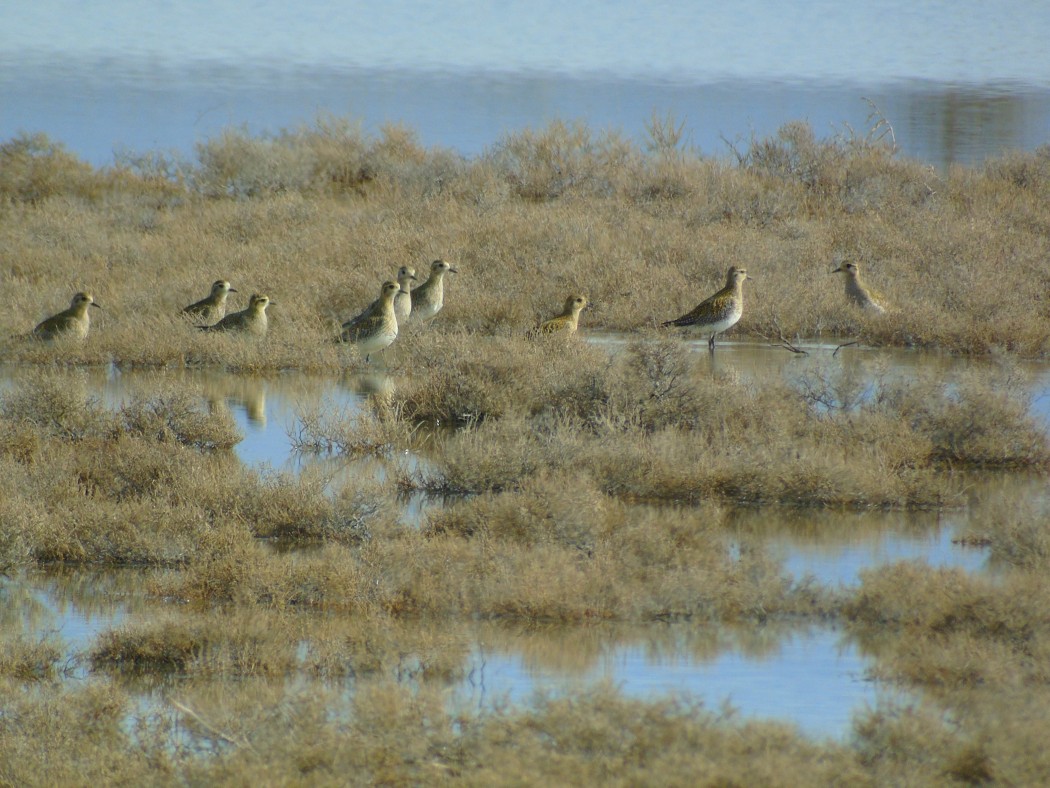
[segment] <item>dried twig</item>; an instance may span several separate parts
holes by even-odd
[[[868,140],[872,142],[882,142],[887,136],[892,151],[896,152],[898,150],[892,125],[874,101],[866,97],[861,98],[868,104],[871,110],[867,118],[869,124],[873,123],[868,132]]]
[[[247,740],[224,732],[209,723],[188,706],[180,702],[169,697],[167,700],[172,706],[182,713],[190,717],[210,735],[239,747],[245,748],[257,754],[256,750],[252,746]]]
[[[849,342],[838,345],[832,355],[836,356],[839,351],[843,348],[859,344],[859,340],[854,340]]]
[[[802,349],[785,337],[777,316],[773,315],[771,319],[774,327],[777,333],[776,339],[766,335],[760,335],[772,345],[781,347],[793,353],[801,355],[808,355],[808,351]]]

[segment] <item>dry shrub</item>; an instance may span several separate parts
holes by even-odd
[[[129,746],[127,722],[132,707],[128,695],[108,682],[90,681],[49,692],[39,693],[5,682],[3,688],[3,713],[0,717],[0,781],[13,785],[102,784],[115,780],[141,783],[172,775],[172,749],[151,754]]]
[[[568,122],[510,135],[474,161],[421,146],[412,130],[390,125],[369,139],[348,119],[321,117],[310,125],[258,137],[231,130],[201,144],[197,166],[164,164],[85,173],[105,200],[86,198],[73,176],[38,177],[45,200],[6,202],[2,239],[12,261],[12,292],[0,345],[8,358],[37,363],[218,364],[232,350],[238,369],[321,368],[339,363],[334,349],[318,350],[326,331],[374,298],[376,286],[405,262],[419,266],[440,255],[462,264],[464,281],[439,320],[443,327],[523,331],[573,289],[585,289],[593,307],[584,314],[587,328],[635,329],[668,319],[706,294],[685,283],[720,281],[728,264],[746,263],[756,278],[738,334],[847,334],[870,343],[938,347],[979,355],[1000,349],[1027,355],[1044,354],[1050,346],[1042,262],[1047,256],[1046,151],[1008,156],[979,168],[953,168],[945,175],[901,158],[875,133],[818,138],[805,123],[789,124],[768,139],[757,139],[732,162],[706,160],[681,143],[688,133],[673,118],[653,120],[648,148]],[[274,297],[274,341],[241,346],[178,331],[171,319],[190,299],[190,282],[201,288],[219,276],[228,277],[247,293],[264,290]],[[87,343],[55,349],[19,339],[40,319],[82,287],[92,287],[106,308]],[[829,272],[843,256],[858,260],[893,310],[881,319],[851,310]],[[14,176],[63,158],[46,143],[17,138],[6,146],[33,165],[4,168]],[[986,293],[998,293],[991,309]]]
[[[1050,145],[1043,144],[1030,153],[1012,152],[992,159],[985,163],[983,170],[988,177],[1006,182],[1012,187],[1033,192],[1044,199],[1050,199]]]
[[[381,679],[398,682],[423,681],[438,681],[446,684],[462,679],[470,641],[465,631],[451,622],[432,623],[417,621],[406,622],[379,615],[370,618],[355,617],[349,620],[333,621],[329,619],[319,627],[310,629],[307,648],[302,667],[312,675],[326,678]]]
[[[516,488],[533,475],[541,471],[552,473],[564,472],[575,465],[578,439],[574,431],[562,428],[546,436],[529,430],[527,422],[516,418],[505,418],[460,431],[446,439],[432,459],[437,461],[438,467],[421,469],[410,482],[419,488],[441,494],[463,494]]]
[[[112,414],[107,413],[97,398],[88,395],[86,381],[82,375],[53,373],[42,371],[16,383],[14,390],[0,395],[0,417],[11,426],[3,432],[17,434],[29,424],[43,435],[69,441],[77,441],[89,436],[100,437],[113,433],[116,426]]]
[[[751,544],[732,558],[718,527],[722,514],[716,510],[629,507],[601,494],[589,479],[541,476],[525,483],[520,491],[477,496],[430,515],[424,532],[435,551],[448,549],[469,555],[484,570],[459,593],[491,616],[542,620],[641,619],[690,617],[730,619],[773,616],[788,611],[812,611],[828,601],[804,585],[793,585],[775,561]],[[455,547],[449,536],[467,540],[467,546]],[[449,582],[464,586],[464,580],[456,577]]]
[[[896,150],[892,144],[871,135],[863,138],[852,132],[832,138],[818,140],[810,126],[803,122],[792,122],[781,127],[773,137],[753,138],[747,150],[736,154],[741,167],[776,182],[801,186],[809,209],[854,212],[879,211],[902,212],[920,207],[935,193],[939,179],[930,169],[913,162],[895,160]]]
[[[594,482],[585,476],[570,477],[545,471],[525,481],[520,490],[493,496],[483,496],[438,510],[429,516],[424,533],[436,534],[449,533],[471,538],[476,537],[509,541],[523,545],[553,544],[571,550],[579,550],[589,554],[594,550],[597,539],[620,520],[612,511],[615,507],[612,501],[600,493]]]
[[[60,194],[75,194],[79,196],[88,196],[96,194],[104,180],[90,165],[79,160],[59,143],[52,141],[43,133],[30,134],[22,133],[0,145],[0,203],[9,201],[36,204]]]
[[[903,562],[862,573],[860,586],[854,599],[847,604],[846,615],[857,623],[866,625],[887,624],[897,627],[912,627],[937,632],[971,631],[978,634],[995,635],[1010,633],[1023,637],[1028,633],[1033,619],[1028,611],[1041,605],[1046,592],[1039,592],[1032,598],[1032,579],[1021,575],[1005,584],[997,584],[986,578],[970,576],[962,570],[953,568],[934,568],[920,562]]]
[[[197,143],[197,151],[200,167],[194,174],[194,187],[206,197],[250,197],[287,191],[307,192],[313,184],[315,163],[308,150],[287,144],[287,140],[267,138],[253,138],[245,131],[226,129],[217,138]]]
[[[209,606],[231,603],[251,606],[262,605],[276,609],[291,608],[316,608],[366,613],[376,610],[376,590],[368,585],[370,576],[345,547],[332,543],[318,550],[280,553],[248,539],[232,529],[217,529],[202,536],[202,548],[197,559],[176,575],[158,579],[155,588],[159,595],[190,601],[196,605]]]
[[[1002,583],[970,576],[958,569],[935,569],[920,563],[902,563],[862,573],[860,589],[845,603],[844,612],[880,655],[879,675],[901,678],[927,686],[951,689],[995,684],[1018,685],[1034,681],[1044,684],[1050,677],[1045,667],[1050,653],[1050,633],[1043,610],[1050,599],[1038,578],[1030,574],[1011,575]]]
[[[21,682],[41,681],[55,678],[58,674],[58,664],[63,655],[63,650],[51,637],[44,637],[37,640],[31,640],[22,635],[12,637],[3,637],[0,641],[0,675]]]
[[[862,443],[878,441],[883,449],[899,454],[899,463],[918,468],[928,464],[965,465],[984,467],[1043,467],[1050,459],[1050,444],[1043,429],[1031,415],[1031,396],[1024,375],[1008,361],[993,369],[969,371],[955,380],[925,372],[908,379],[890,377],[884,369],[869,370],[852,367],[812,366],[797,381],[804,401],[837,428],[869,435]]]
[[[203,616],[199,614],[192,620],[165,619],[103,632],[87,657],[94,669],[156,674],[175,673],[184,674],[193,673],[216,674],[225,676],[284,675],[296,665],[294,645],[290,638],[275,637],[275,630],[289,629],[288,623],[278,621],[272,616],[262,617],[246,613],[232,615],[225,611],[216,611]]]
[[[931,459],[937,462],[988,467],[1043,467],[1050,461],[1050,447],[1044,430],[1031,415],[1030,396],[1024,384],[1024,378],[1006,366],[989,372],[971,372],[956,382],[937,381],[930,377],[888,385],[875,397],[872,408],[892,417],[903,419],[913,431],[928,437],[931,447]]]
[[[1022,503],[1016,505],[994,509],[985,520],[976,524],[982,536],[989,539],[993,558],[1008,565],[1037,571],[1045,570],[1050,562],[1050,529],[1047,524],[1050,520],[1044,506]]]
[[[40,435],[75,442],[88,438],[111,439],[120,436],[140,436],[152,442],[170,441],[199,449],[228,449],[241,440],[231,417],[225,412],[206,412],[201,394],[173,388],[130,400],[115,412],[106,409],[98,398],[89,394],[86,378],[82,374],[39,371],[19,380],[13,391],[0,395],[0,418],[9,424],[8,434],[15,445],[24,445],[29,438],[27,427],[34,427]]]
[[[904,771],[918,783],[934,783],[947,779],[948,763],[972,747],[969,736],[960,736],[958,731],[951,730],[937,712],[924,708],[902,708],[886,705],[859,716],[855,723],[855,738],[858,758],[877,785]],[[986,777],[973,782],[980,783],[986,781]],[[961,774],[952,776],[965,777]]]
[[[140,435],[154,442],[172,441],[202,450],[229,449],[242,439],[231,416],[227,412],[217,411],[205,412],[202,407],[201,398],[184,391],[173,390],[168,392],[160,392],[146,399],[138,399],[121,408],[119,415],[125,431],[132,435]]]
[[[394,397],[406,419],[447,425],[480,423],[486,420],[506,416],[543,414],[553,410],[564,416],[593,417],[607,395],[601,389],[602,370],[608,367],[608,357],[600,350],[579,342],[527,342],[522,336],[484,338],[469,334],[456,334],[440,337],[440,349],[424,340],[411,375]]]
[[[362,131],[359,124],[344,118],[321,114],[311,126],[304,125],[275,134],[254,138],[244,130],[226,129],[220,136],[197,144],[199,167],[190,172],[190,184],[194,190],[208,197],[248,198],[282,193],[371,195],[378,191],[413,197],[427,197],[439,191],[444,183],[456,177],[462,168],[460,160],[451,153],[427,151],[420,146],[413,131],[397,125],[385,125],[378,139],[370,139]]]
[[[479,714],[451,713],[443,688],[361,679],[350,697],[334,688],[302,688],[260,677],[219,684],[205,674],[170,691],[171,702],[136,710],[125,693],[111,682],[88,682],[84,686],[47,688],[29,693],[5,684],[0,730],[0,778],[15,784],[75,784],[89,778],[96,781],[221,783],[230,782],[345,784],[464,782],[471,783],[618,784],[735,784],[790,785],[987,783],[1039,784],[1047,770],[1045,696],[1030,691],[999,693],[958,707],[947,721],[943,710],[918,704],[881,706],[859,718],[851,741],[812,741],[785,724],[740,719],[731,710],[711,711],[691,699],[633,700],[606,686],[540,698],[527,708],[501,707]],[[1016,713],[1016,722],[1002,723],[1001,711],[1008,706]]]
[[[235,491],[226,505],[231,517],[247,524],[257,536],[276,539],[321,540],[354,543],[394,532],[397,527],[394,507],[389,493],[370,480],[352,481],[337,490],[329,491],[329,479],[321,473],[304,472],[296,475],[284,473],[246,474],[240,489]]]
[[[788,726],[759,722],[735,722],[686,700],[672,700],[640,705],[623,699],[606,686],[568,697],[541,697],[535,709],[472,727],[458,752],[467,757],[479,782],[499,781],[510,775],[528,782],[567,782],[578,785],[659,781],[665,784],[711,784],[732,783],[773,785],[824,784],[864,779],[849,755],[831,746],[806,743]],[[494,760],[489,756],[502,751],[511,740],[514,748]]]
[[[630,343],[614,369],[609,372],[610,406],[604,409],[608,423],[621,425],[626,429],[637,428],[649,433],[668,430],[689,433],[690,439],[710,449],[729,443],[739,443],[742,437],[749,442],[761,443],[785,434],[795,434],[804,428],[805,413],[789,387],[773,382],[760,388],[747,384],[736,376],[711,374],[682,343],[669,337],[653,340],[646,339]]]
[[[423,365],[410,380],[403,411],[441,421],[457,413],[478,426],[454,434],[431,453],[431,466],[416,474],[414,483],[427,490],[460,493],[515,489],[543,469],[584,469],[607,491],[627,498],[689,500],[718,496],[742,502],[863,507],[936,507],[959,502],[959,490],[942,470],[951,463],[987,467],[1044,466],[1050,457],[1045,436],[1027,412],[1027,395],[1020,377],[993,372],[967,375],[960,383],[924,378],[906,382],[874,371],[811,366],[795,386],[779,382],[756,387],[729,376],[711,376],[674,340],[635,342],[610,362],[575,350],[553,354],[483,355],[489,347],[477,342],[464,351],[467,358],[450,366]],[[530,379],[533,386],[523,390],[519,380]]]
[[[240,467],[236,460],[225,456],[209,457],[191,449],[167,443],[150,443],[139,438],[123,437],[113,441],[83,441],[75,446],[51,446],[27,467],[10,461],[0,463],[0,485],[5,526],[2,554],[6,560],[19,561],[30,555],[37,561],[170,564],[192,563],[207,552],[207,536],[213,532],[236,534],[247,540],[257,537],[354,543],[396,530],[396,510],[385,491],[370,483],[350,483],[329,492],[327,479],[320,475],[261,475]]]
[[[583,123],[570,124],[556,120],[540,131],[527,130],[506,135],[483,159],[491,163],[511,185],[518,197],[531,202],[547,202],[569,195],[601,196],[615,191],[621,178],[631,172],[624,172],[623,160],[629,149],[627,143],[617,136],[608,133],[596,139]]]
[[[412,433],[407,423],[399,417],[398,408],[392,404],[392,393],[380,392],[372,400],[375,410],[355,413],[345,409],[337,410],[328,402],[316,407],[302,408],[296,413],[296,431],[291,437],[293,446],[300,452],[337,453],[346,457],[358,457],[370,455],[389,455],[399,446],[409,445]]]

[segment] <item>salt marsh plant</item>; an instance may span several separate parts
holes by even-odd
[[[454,782],[858,784],[1038,783],[1047,772],[1045,512],[1007,510],[979,526],[1005,570],[997,581],[911,563],[867,572],[858,588],[832,589],[788,574],[756,535],[732,528],[734,506],[937,509],[966,505],[966,469],[1047,469],[1046,431],[1030,418],[1026,383],[1009,360],[953,377],[892,374],[800,359],[792,381],[757,382],[701,362],[683,341],[656,328],[721,283],[727,266],[746,264],[757,281],[735,336],[811,336],[1006,358],[1044,356],[1050,349],[1050,316],[1046,311],[1050,148],[942,172],[899,158],[881,132],[822,140],[798,122],[716,159],[687,148],[682,124],[653,117],[649,148],[569,122],[508,134],[475,160],[421,146],[411,130],[392,126],[371,137],[350,121],[331,117],[271,135],[232,130],[200,144],[194,161],[144,154],[96,170],[39,134],[0,144],[0,247],[8,264],[0,350],[22,380],[0,396],[0,567],[143,566],[150,614],[104,633],[80,655],[89,680],[66,685],[57,641],[29,638],[0,612],[0,783],[450,783]],[[831,619],[841,622],[874,660],[873,675],[930,693],[939,705],[882,706],[858,717],[850,740],[813,742],[786,725],[741,720],[683,700],[636,702],[606,688],[473,715],[451,711],[445,702],[479,622],[560,627],[567,637],[656,622],[764,624]],[[422,266],[442,257],[459,270],[432,325],[403,332],[383,356],[371,398],[360,414],[304,404],[297,447],[356,458],[414,452],[424,459],[379,481],[315,470],[297,475],[244,467],[229,450],[240,438],[224,403],[236,372],[305,375],[360,370],[361,354],[328,341],[401,265]],[[204,335],[179,314],[216,277],[275,298],[265,338]],[[216,386],[161,385],[112,407],[89,393],[84,368],[222,369]],[[83,343],[45,344],[25,336],[49,307],[89,288],[107,308]],[[574,342],[527,342],[524,332],[570,292],[586,293],[589,303]],[[830,272],[849,257],[887,297],[884,316],[854,310]],[[398,493],[413,488],[449,497],[416,522],[401,521]],[[585,340],[601,329],[632,333],[621,352]],[[165,690],[159,706],[143,712],[136,682]],[[315,678],[353,681],[353,692],[311,682]]]
[[[346,119],[320,118],[314,124],[257,138],[233,129],[200,144],[197,161],[169,167],[127,165],[113,169],[93,170],[44,137],[17,138],[3,146],[10,163],[1,170],[0,236],[14,264],[2,335],[5,357],[24,360],[138,364],[231,363],[248,368],[313,368],[358,364],[318,341],[373,298],[376,287],[402,266],[447,256],[463,272],[451,291],[440,324],[486,334],[525,330],[570,288],[585,292],[590,302],[583,329],[641,329],[679,314],[722,278],[728,264],[746,264],[757,280],[750,306],[736,330],[739,334],[844,335],[877,344],[916,345],[979,354],[999,349],[1033,356],[1045,353],[1050,330],[1038,293],[1045,291],[1047,150],[1010,155],[981,167],[940,172],[896,156],[891,147],[855,134],[820,140],[803,124],[790,124],[773,137],[751,140],[734,161],[709,158],[679,144],[687,130],[668,120],[653,126],[655,152],[571,122],[507,135],[474,161],[421,147],[410,130],[390,126],[372,138]],[[281,306],[272,309],[273,337],[244,348],[180,331],[172,316],[219,275],[245,293],[266,292]],[[85,345],[58,353],[16,340],[44,316],[42,303],[60,302],[82,287],[91,289],[108,310]],[[887,316],[861,315],[846,302],[831,272],[844,257],[858,261],[891,308]],[[987,293],[996,293],[996,308],[987,309]]]
[[[442,368],[420,368],[397,395],[403,398],[405,416],[440,421],[456,417],[474,426],[445,440],[417,481],[422,488],[458,493],[513,489],[537,473],[585,471],[609,494],[651,500],[697,500],[716,496],[740,502],[867,507],[932,507],[961,502],[945,470],[954,465],[1044,467],[1050,458],[1046,435],[1028,414],[1024,386],[997,370],[950,383],[932,378],[878,381],[847,395],[828,370],[813,364],[797,389],[785,382],[755,386],[731,377],[713,376],[672,341],[637,342],[613,360],[592,348],[549,357],[538,351],[505,353],[482,360],[483,346],[479,342]],[[519,380],[532,381],[524,390]]]

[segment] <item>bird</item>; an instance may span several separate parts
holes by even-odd
[[[66,337],[83,340],[87,337],[90,327],[89,307],[101,308],[94,300],[93,296],[86,292],[78,292],[73,297],[69,308],[40,322],[32,331],[32,337],[45,340],[50,340],[60,337]]]
[[[743,281],[751,278],[745,269],[732,266],[728,270],[726,284],[723,288],[699,304],[687,313],[673,320],[664,322],[663,326],[692,327],[700,328],[701,333],[711,332],[708,348],[713,351],[717,334],[726,331],[740,320],[743,312],[743,298],[742,291]]]
[[[856,263],[846,261],[830,273],[846,273],[845,286],[845,291],[847,299],[850,303],[875,313],[882,314],[887,310],[876,299],[860,278],[859,269]]]
[[[434,318],[443,306],[443,278],[446,272],[457,273],[457,270],[444,260],[439,259],[432,262],[430,268],[431,272],[428,279],[411,292],[411,319],[413,323],[423,322]]]
[[[401,286],[395,281],[390,280],[382,284],[379,298],[358,315],[342,324],[339,341],[353,343],[364,355],[367,362],[371,353],[388,347],[398,336],[398,324],[394,307],[394,299],[401,290]]]
[[[266,312],[267,306],[274,302],[265,294],[252,294],[247,308],[227,315],[213,325],[199,326],[201,330],[211,332],[240,331],[263,337],[267,333],[268,323]]]
[[[218,279],[211,286],[211,290],[208,296],[184,308],[181,313],[191,317],[213,322],[220,320],[225,316],[228,293],[237,293],[228,280]]]
[[[588,302],[585,296],[578,294],[572,294],[567,297],[562,312],[556,316],[543,322],[529,332],[529,337],[547,336],[560,333],[566,337],[572,336],[577,331],[580,312],[585,308]]]
[[[412,310],[411,283],[417,281],[415,268],[407,266],[400,266],[397,275],[397,281],[401,289],[394,297],[394,309],[397,320],[399,326],[407,324],[410,315]]]

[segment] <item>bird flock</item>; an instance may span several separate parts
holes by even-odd
[[[457,269],[443,259],[432,261],[427,281],[412,287],[418,281],[415,268],[402,265],[394,279],[382,283],[378,298],[357,315],[342,323],[339,334],[333,341],[353,344],[368,362],[372,353],[386,349],[396,340],[400,328],[411,322],[424,324],[434,319],[444,306],[444,279],[447,273],[457,273]],[[196,326],[203,332],[237,332],[262,337],[268,330],[267,307],[274,303],[266,294],[251,294],[247,309],[227,314],[228,295],[237,292],[226,279],[214,281],[206,297],[185,307],[181,314],[200,323]],[[743,283],[752,279],[744,267],[731,266],[727,273],[725,286],[680,317],[663,322],[662,326],[692,329],[709,336],[708,345],[713,352],[717,337],[735,325],[743,315]],[[73,298],[69,308],[40,322],[30,334],[34,338],[48,341],[59,337],[84,340],[90,331],[90,307],[101,308],[90,293],[78,292]],[[569,337],[577,332],[581,311],[589,305],[586,295],[570,293],[560,313],[534,327],[526,335],[531,338],[555,335]],[[884,314],[886,309],[875,294],[863,283],[857,263],[847,260],[830,273],[845,275],[845,296],[850,304],[875,314]]]

